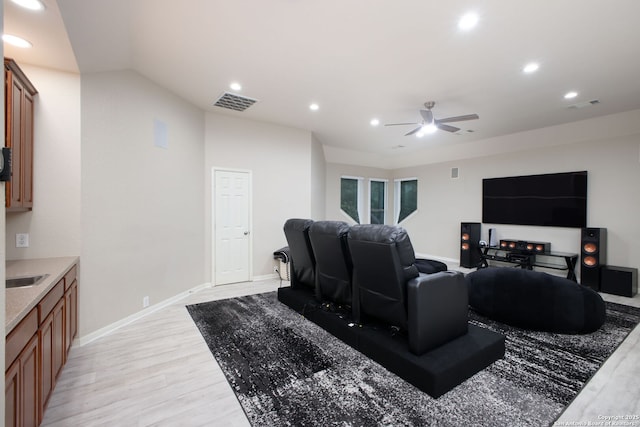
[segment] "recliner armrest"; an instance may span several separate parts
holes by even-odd
[[[468,290],[462,273],[449,271],[426,275],[421,273],[419,277],[410,280],[407,284],[407,297],[409,348],[415,355],[420,355],[443,344],[467,333],[468,327]]]

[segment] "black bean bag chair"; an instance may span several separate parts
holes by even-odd
[[[503,323],[527,329],[568,334],[582,334],[594,332],[603,325],[606,317],[604,302],[599,294],[591,289],[564,278],[537,271],[513,268],[484,268],[468,274],[465,278],[469,294],[469,306],[480,314]]]

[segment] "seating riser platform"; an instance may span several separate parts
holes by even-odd
[[[470,324],[466,334],[420,356],[410,352],[406,335],[400,334],[392,334],[388,328],[378,328],[367,325],[361,326],[353,324],[348,312],[332,311],[324,309],[315,299],[311,289],[284,287],[278,289],[278,300],[301,314],[308,319],[405,380],[436,399],[470,377],[504,356],[505,348],[505,338],[501,334]]]

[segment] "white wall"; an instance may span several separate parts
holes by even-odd
[[[608,265],[640,267],[640,229],[637,218],[640,207],[640,192],[636,187],[640,180],[639,135],[634,135],[525,151],[396,170],[393,174],[409,174],[419,177],[419,213],[404,224],[410,233],[416,251],[454,259],[459,259],[459,239],[460,221],[482,222],[482,178],[588,170],[588,202],[587,222],[589,227],[604,227],[608,229]],[[506,238],[552,242],[552,250],[576,253],[580,252],[580,229],[569,228],[494,225],[483,224],[482,236],[486,241],[489,227],[496,227],[498,240]],[[455,179],[450,178],[451,167],[459,167],[460,178]]]
[[[77,75],[25,66],[26,71],[40,92],[36,109],[35,207],[32,212],[10,214],[5,239],[11,259],[72,255],[81,256],[80,335],[84,336],[141,310],[144,295],[154,304],[190,288],[211,280],[210,195],[211,167],[218,166],[251,170],[253,174],[254,216],[254,277],[272,274],[273,251],[286,243],[281,229],[285,219],[296,216],[323,219],[325,206],[325,162],[321,144],[307,131],[212,114],[203,112],[132,71],[124,71]],[[167,125],[169,149],[154,147],[154,118]],[[19,232],[30,232],[31,244],[28,249],[15,249],[15,234]]]
[[[292,128],[248,120],[238,117],[212,113],[207,113],[206,119],[205,178],[206,185],[207,259],[211,269],[211,175],[213,167],[220,167],[252,171],[253,199],[252,203],[253,227],[252,233],[253,243],[253,275],[258,277],[272,274],[273,260],[273,251],[287,244],[282,229],[286,219],[294,217],[311,218],[312,168],[318,168],[319,159],[312,160],[312,138],[310,132]]]
[[[6,259],[26,259],[62,256],[78,256],[80,252],[80,185],[80,75],[20,64],[21,68],[39,92],[35,99],[34,116],[34,206],[32,211],[6,213]],[[15,233],[30,233],[30,246],[26,248],[15,248]]]
[[[587,219],[589,227],[604,227],[608,229],[608,264],[640,268],[640,228],[637,217],[640,210],[640,191],[636,188],[640,180],[640,134],[636,129],[640,112],[636,111],[559,126],[520,133],[481,142],[490,148],[491,155],[481,157],[482,147],[473,150],[474,157],[395,169],[387,172],[391,182],[395,178],[418,177],[418,212],[400,224],[408,230],[416,253],[454,260],[459,260],[459,244],[460,222],[482,222],[482,178],[588,170],[588,208]],[[488,240],[488,227],[496,227],[498,239],[505,238],[551,242],[553,251],[580,253],[580,229],[566,228],[483,224],[482,237]],[[371,177],[386,172],[381,169],[335,163],[327,163],[327,219],[344,219],[339,210],[339,177],[343,175]],[[505,149],[504,153],[496,154],[499,145],[506,141],[519,150]],[[459,168],[459,178],[451,178],[452,167]],[[536,140],[543,141],[542,147],[526,149],[535,145]]]
[[[321,220],[325,219],[326,211],[326,163],[322,143],[312,134],[310,180],[311,178],[311,218],[317,220]]]
[[[204,263],[204,185],[202,174],[204,127],[204,113],[131,70],[82,75],[82,230],[81,271],[79,295],[80,317],[80,336],[85,335],[141,310],[144,296],[150,296],[150,303],[154,304],[206,282]],[[168,149],[154,147],[154,118],[166,124]]]

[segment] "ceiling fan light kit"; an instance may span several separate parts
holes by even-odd
[[[424,103],[425,109],[418,110],[423,120],[421,122],[407,123],[397,123],[385,124],[385,126],[393,126],[416,125],[418,126],[404,135],[409,136],[416,134],[416,136],[421,137],[426,134],[433,133],[438,129],[453,133],[459,131],[461,128],[445,124],[448,123],[479,119],[478,114],[471,114],[459,116],[455,116],[441,119],[435,119],[432,110],[435,105],[435,101],[429,101]]]
[[[416,135],[419,137],[421,137],[427,134],[431,134],[436,132],[438,128],[437,127],[434,123],[430,123],[422,126]]]

